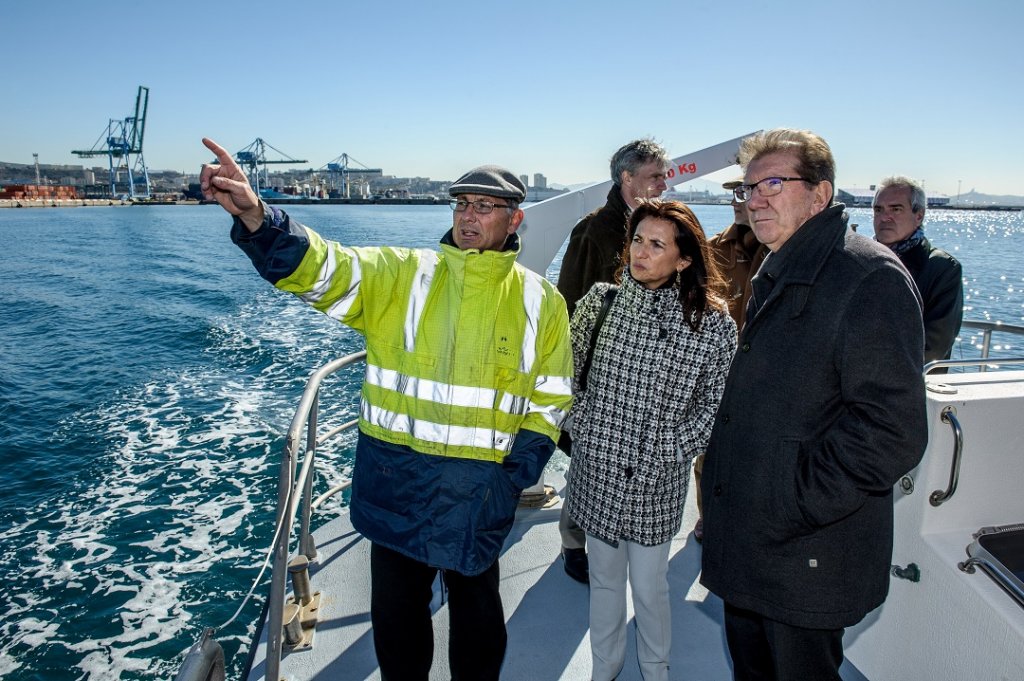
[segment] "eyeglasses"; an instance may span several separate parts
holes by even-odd
[[[733,189],[733,193],[736,201],[742,203],[748,201],[753,195],[756,188],[762,197],[769,197],[781,193],[785,182],[794,181],[813,182],[804,178],[796,177],[769,177],[761,180],[753,184],[741,184]]]
[[[451,199],[449,204],[454,212],[465,212],[471,205],[476,214],[482,215],[491,213],[494,208],[513,208],[508,204],[498,204],[491,202],[482,200],[478,200],[470,202],[463,199]]]

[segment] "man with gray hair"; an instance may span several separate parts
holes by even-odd
[[[670,161],[665,149],[650,138],[630,141],[615,152],[610,161],[610,173],[614,184],[608,194],[606,204],[580,220],[571,232],[560,270],[557,287],[565,299],[571,318],[577,302],[597,282],[613,282],[625,246],[628,218],[639,200],[658,197],[668,188],[665,180]],[[568,515],[563,504],[560,526],[564,569],[569,576],[582,583],[589,583],[589,567],[585,547],[585,534]]]
[[[923,186],[908,177],[896,176],[884,179],[878,186],[873,202],[875,240],[893,251],[911,274],[922,298],[925,336],[924,363],[949,358],[961,325],[963,313],[962,269],[960,263],[948,253],[931,245],[923,230],[927,201]]]
[[[754,234],[771,251],[755,275],[745,321],[706,452],[702,483],[704,530],[701,582],[724,601],[726,637],[737,681],[804,679],[839,681],[844,631],[884,601],[888,589],[893,537],[893,485],[920,461],[928,438],[922,365],[923,339],[919,300],[908,272],[887,248],[849,229],[845,206],[834,203],[835,161],[824,139],[809,131],[781,129],[756,134],[742,142],[740,157],[745,181],[733,190],[737,199],[746,203]]]
[[[577,301],[597,282],[611,282],[619,265],[626,238],[626,223],[638,200],[659,197],[668,188],[665,179],[670,160],[665,149],[651,139],[645,138],[627,143],[615,152],[610,161],[610,173],[614,184],[608,194],[606,204],[580,220],[571,232],[560,270],[557,287],[565,299],[571,317]]]

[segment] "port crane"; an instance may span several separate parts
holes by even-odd
[[[256,138],[252,143],[235,154],[235,159],[238,164],[247,168],[250,181],[254,191],[259,196],[261,185],[265,188],[269,186],[269,174],[266,166],[270,164],[303,164],[309,161],[302,159],[293,159],[260,138]],[[283,158],[271,160],[267,158],[267,149],[274,151]]]
[[[366,187],[371,177],[378,177],[382,175],[382,168],[371,168],[344,153],[321,168],[322,172],[325,168],[331,179],[331,188],[334,189],[336,185],[335,178],[340,177],[341,194],[343,198],[350,198],[352,179],[358,180],[360,185]],[[352,163],[359,164],[360,168],[352,167]]]
[[[149,87],[139,86],[137,95],[134,115],[120,119],[110,119],[107,129],[100,136],[91,148],[86,150],[75,150],[71,152],[81,158],[88,158],[107,155],[110,175],[109,186],[111,196],[126,196],[131,199],[150,197],[151,187],[148,172],[142,152],[145,126],[148,104]]]

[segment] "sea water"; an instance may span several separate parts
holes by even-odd
[[[229,219],[215,206],[157,206],[0,210],[0,432],[0,581],[0,677],[7,679],[164,679],[173,677],[184,653],[204,628],[228,621],[255,579],[272,538],[279,466],[286,431],[308,376],[326,361],[362,349],[362,338],[260,280],[246,257],[228,240]],[[930,211],[925,229],[933,243],[955,254],[964,267],[966,318],[1024,324],[1023,213]],[[433,248],[452,220],[446,206],[293,206],[289,214],[328,237],[351,245],[402,245]],[[265,581],[234,622],[216,632],[228,655],[229,679],[239,675],[264,602]],[[352,434],[321,454],[318,492],[344,478],[351,469]],[[336,419],[355,414],[359,375],[343,376],[334,392]],[[709,235],[732,222],[729,206],[694,206]],[[976,357],[980,335],[963,332],[953,357]],[[853,209],[850,220],[870,236],[872,219],[867,209]],[[996,354],[1024,354],[1012,339],[997,339]],[[326,514],[342,512],[344,496],[326,503]],[[547,275],[556,280],[560,254]]]

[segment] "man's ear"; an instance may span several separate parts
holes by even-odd
[[[828,181],[822,181],[815,185],[814,190],[815,194],[813,204],[816,213],[824,209],[828,208],[834,196],[834,188],[832,183]]]
[[[523,210],[517,208],[511,216],[509,226],[508,233],[511,234],[518,230],[524,218],[524,214]]]

